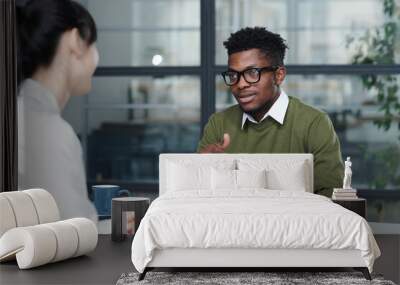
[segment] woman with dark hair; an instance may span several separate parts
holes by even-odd
[[[99,59],[98,51],[95,45],[97,35],[95,22],[87,10],[79,4],[70,0],[30,0],[23,6],[17,8],[18,48],[19,46],[18,62],[20,81],[18,103],[18,138],[19,174],[18,183],[20,189],[24,189],[37,187],[46,189],[53,195],[60,209],[61,218],[86,217],[96,221],[97,215],[95,208],[88,198],[85,173],[83,162],[81,145],[71,126],[63,119],[60,114],[70,97],[87,94],[91,88],[91,80]]]

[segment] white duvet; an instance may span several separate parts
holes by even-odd
[[[338,249],[359,249],[367,267],[371,273],[374,261],[381,254],[368,223],[360,216],[332,202],[326,197],[309,193],[297,191],[284,191],[260,189],[249,189],[230,192],[209,193],[194,191],[184,191],[167,193],[154,200],[142,221],[132,242],[132,261],[136,269],[141,273],[152,258],[155,249],[176,248],[263,248]]]

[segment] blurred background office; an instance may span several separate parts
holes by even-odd
[[[326,111],[331,117],[341,142],[343,157],[351,156],[353,163],[353,187],[360,189],[359,196],[368,197],[368,220],[375,222],[400,223],[400,90],[400,2],[392,0],[134,0],[80,0],[93,16],[98,26],[98,48],[102,57],[94,78],[93,87],[89,96],[73,98],[62,115],[75,129],[83,145],[88,180],[89,184],[118,184],[138,195],[155,198],[158,191],[158,154],[168,152],[194,152],[203,127],[210,114],[236,103],[219,74],[226,69],[227,55],[222,43],[231,33],[245,26],[263,26],[285,37],[289,47],[286,60],[288,72],[283,88],[288,95],[295,96]]]

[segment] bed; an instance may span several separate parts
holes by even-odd
[[[380,252],[368,223],[360,216],[334,203],[330,199],[313,193],[313,156],[309,154],[161,154],[159,160],[160,196],[154,200],[139,226],[132,243],[132,261],[135,267],[140,273],[139,280],[143,279],[150,269],[162,267],[225,267],[246,268],[263,267],[351,267],[363,272],[365,278],[370,280],[374,261],[379,256]]]

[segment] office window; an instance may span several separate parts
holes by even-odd
[[[227,58],[225,51],[222,47],[222,42],[228,38],[231,33],[243,27],[263,26],[285,38],[289,47],[286,59],[286,64],[347,64],[351,62],[351,56],[354,52],[351,47],[347,47],[348,39],[362,36],[367,30],[383,24],[385,16],[382,7],[383,1],[377,0],[288,0],[284,1],[276,0],[216,0],[216,64],[226,64]],[[400,50],[399,55],[396,62],[400,62]]]
[[[384,66],[354,64],[359,46],[368,51],[368,45],[361,37],[380,29],[391,19],[382,6],[391,0],[160,0],[80,0],[93,14],[99,29],[98,44],[100,52],[100,66],[97,71],[92,92],[87,98],[73,98],[64,113],[79,135],[84,146],[89,182],[108,181],[126,185],[146,196],[145,185],[149,185],[154,197],[158,190],[157,156],[162,152],[194,152],[204,124],[211,114],[236,103],[218,73],[226,69],[227,57],[223,42],[233,32],[245,26],[264,26],[285,38],[289,47],[285,63],[288,68],[288,74],[283,87],[287,93],[327,112],[332,120],[342,144],[343,156],[352,156],[354,170],[353,185],[366,193],[375,193],[368,200],[368,220],[384,222],[399,222],[400,192],[400,169],[398,157],[400,145],[398,123],[396,115],[388,132],[377,128],[372,121],[383,116],[382,105],[377,103],[378,92],[376,88],[367,89],[369,83],[361,81],[361,75],[371,73],[380,77],[391,76],[394,84],[400,85],[400,33],[394,35],[393,53],[389,52],[375,62]],[[382,55],[378,45],[374,45],[372,55]],[[390,42],[390,38],[383,38],[381,42],[384,46]],[[399,97],[399,90],[394,96]]]
[[[142,0],[119,0],[115,1],[103,0],[86,0],[87,7],[95,19],[98,27],[98,40],[97,44],[101,55],[100,62],[101,66],[195,66],[200,64],[200,0],[154,0],[150,1]]]
[[[129,184],[151,183],[156,184],[158,180],[158,154],[168,152],[194,152],[200,133],[200,107],[199,78],[191,76],[170,76],[161,78],[151,77],[107,77],[95,78],[94,87],[87,99],[86,112],[86,124],[85,137],[87,153],[86,158],[90,183],[117,183],[121,182]]]

